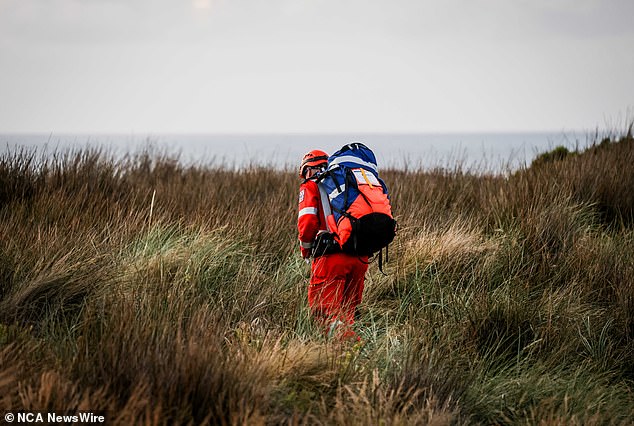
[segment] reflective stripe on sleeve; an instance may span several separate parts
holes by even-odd
[[[318,213],[318,209],[315,207],[305,207],[300,210],[298,214],[298,218],[303,216],[304,215],[308,214],[317,215]]]
[[[313,247],[313,243],[311,242],[304,242],[300,241],[300,246],[305,249],[311,249]]]

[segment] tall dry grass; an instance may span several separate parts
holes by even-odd
[[[629,133],[618,141],[598,143],[585,152],[550,158],[509,175],[474,174],[459,170],[385,170],[382,174],[390,188],[399,226],[386,277],[370,266],[358,328],[365,344],[352,347],[325,340],[311,319],[304,299],[309,268],[298,258],[295,227],[297,179],[295,173],[255,167],[239,170],[182,165],[177,159],[149,151],[116,160],[97,148],[59,154],[43,159],[31,152],[10,153],[0,161],[0,411],[37,410],[64,412],[87,410],[104,412],[111,424],[469,424],[473,423],[620,424],[634,419],[634,212],[634,141]]]

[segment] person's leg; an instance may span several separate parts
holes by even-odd
[[[341,321],[342,301],[346,278],[345,264],[340,261],[338,254],[333,254],[320,257],[313,260],[311,277],[308,289],[308,300],[311,311],[315,318],[325,327],[327,333],[334,322]]]
[[[364,286],[365,274],[368,268],[367,260],[362,261],[357,257],[349,256],[347,260],[349,271],[347,276],[342,299],[342,304],[343,316],[348,327],[348,337],[354,338],[358,338],[352,329],[355,320],[355,316],[358,305],[361,303]]]
[[[345,310],[345,314],[346,318],[351,325],[354,322],[356,309],[361,302],[364,288],[365,274],[369,265],[362,262],[357,258],[353,258],[355,259],[350,261],[350,273],[348,274],[342,302]]]

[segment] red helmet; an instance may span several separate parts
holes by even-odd
[[[299,174],[300,178],[304,178],[306,170],[306,168],[311,167],[325,166],[327,164],[328,156],[326,152],[319,150],[312,150],[304,155],[299,169]]]

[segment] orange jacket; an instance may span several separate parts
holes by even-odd
[[[321,203],[319,191],[317,184],[313,180],[308,180],[300,185],[298,216],[298,228],[301,253],[303,258],[308,258],[311,253],[315,239],[319,231],[325,231],[327,228],[323,210]]]

